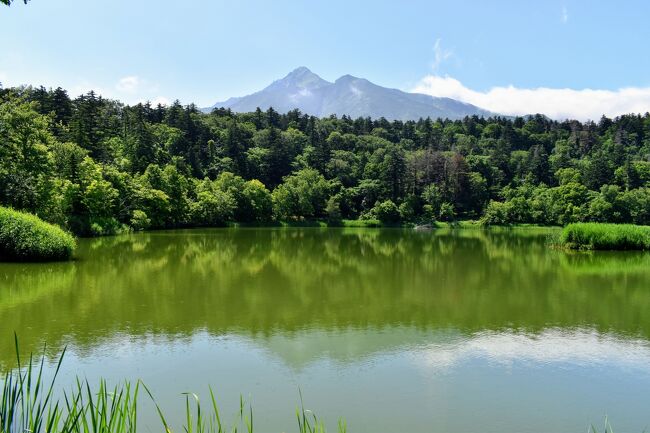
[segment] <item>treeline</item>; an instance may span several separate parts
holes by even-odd
[[[485,224],[533,223],[561,225],[578,221],[630,222],[650,225],[650,115],[628,115],[596,122],[553,121],[541,116],[513,119],[468,117],[460,121],[423,119],[405,122],[382,119],[334,117],[320,119],[294,111],[282,115],[272,110],[241,114],[218,108],[207,115],[193,105],[183,106],[177,101],[169,106],[142,104],[131,106],[90,93],[71,99],[64,89],[26,88],[0,89],[0,204],[29,211],[82,235],[108,234],[131,228],[135,229],[222,225],[234,221],[257,223],[280,220],[325,219],[377,219],[390,223],[481,218]]]

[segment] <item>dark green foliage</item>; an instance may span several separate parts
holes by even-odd
[[[36,216],[31,214],[20,212],[0,206],[0,259],[31,261],[63,260],[71,258],[76,246],[75,239],[68,233],[56,226],[45,222]]]
[[[627,224],[583,223],[573,223],[564,228],[560,237],[560,242],[562,246],[574,249],[613,250],[646,250],[650,249],[650,226],[638,226]]]
[[[91,93],[71,99],[63,89],[28,88],[5,88],[0,96],[0,204],[30,212],[81,235],[113,234],[121,231],[228,224],[232,222],[267,223],[274,219],[296,222],[318,219],[334,222],[371,217],[377,204],[393,203],[399,213],[385,218],[406,223],[479,219],[490,225],[529,223],[559,226],[574,222],[606,222],[650,224],[650,114],[601,119],[600,123],[558,122],[539,116],[512,119],[469,117],[459,121],[425,119],[391,122],[384,119],[337,117],[318,119],[295,110],[282,115],[274,110],[237,114],[222,108],[203,114],[194,105],[183,106],[177,101],[168,107],[145,104],[127,106]]]

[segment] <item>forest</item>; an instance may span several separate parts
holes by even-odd
[[[178,100],[168,106],[147,104],[127,105],[90,92],[72,99],[65,89],[37,87],[0,88],[0,205],[31,213],[81,236],[99,236],[134,230],[228,225],[232,223],[267,224],[277,222],[326,221],[333,225],[345,220],[372,219],[387,225],[432,223],[438,221],[476,220],[487,225],[519,224],[564,225],[574,222],[604,222],[650,224],[650,115],[626,115],[613,119],[602,117],[598,122],[554,121],[541,115],[507,118],[421,119],[414,121],[340,117],[316,118],[295,110],[282,115],[274,110],[237,113],[217,108],[206,114],[194,105],[182,105]]]

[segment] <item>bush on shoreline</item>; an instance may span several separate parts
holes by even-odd
[[[73,236],[56,225],[50,224],[31,214],[21,212],[8,208],[0,207],[0,259],[7,260],[32,261],[65,260],[71,258],[77,243]]]
[[[604,250],[650,250],[650,226],[642,226],[626,224],[582,223],[576,223],[568,225],[564,228],[560,237],[560,244],[566,248],[575,249]]]

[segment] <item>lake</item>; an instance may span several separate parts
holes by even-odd
[[[95,381],[105,376],[112,384],[124,379],[143,379],[175,425],[181,422],[185,391],[194,391],[208,401],[208,384],[212,384],[225,419],[234,419],[241,395],[253,404],[257,432],[296,432],[295,411],[301,389],[307,407],[323,417],[332,431],[339,417],[345,417],[350,432],[584,432],[591,422],[601,427],[606,415],[617,431],[642,432],[650,421],[650,254],[637,252],[571,253],[549,248],[547,240],[553,229],[458,230],[268,228],[164,231],[94,239],[81,239],[75,262],[39,264],[0,264],[0,371],[14,367],[13,331],[18,333],[22,353],[45,351],[51,364],[67,345],[68,349],[59,381],[68,387],[77,375]],[[160,424],[149,406],[142,415],[142,431],[161,432]]]

